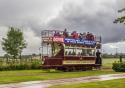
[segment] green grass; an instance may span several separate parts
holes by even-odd
[[[42,80],[58,79],[63,78],[71,78],[78,77],[91,76],[96,75],[111,74],[115,73],[117,72],[109,71],[110,70],[105,71],[101,70],[103,71],[99,70],[101,71],[91,71],[75,72],[66,72],[54,71],[50,72],[41,70],[23,70],[21,71],[1,71],[0,74],[0,84],[5,83],[21,82],[25,81],[29,81]]]
[[[116,61],[119,61],[119,58],[104,58],[102,59],[103,67],[106,68],[111,68],[112,67],[112,63]]]
[[[75,72],[67,72],[55,71],[51,72],[43,70],[28,70],[12,71],[0,71],[0,84],[5,83],[21,82],[28,81],[43,80],[59,79],[64,78],[69,78],[80,77],[89,76],[98,75],[109,74],[113,74],[117,72],[114,72],[110,69],[106,70],[108,69],[104,70],[96,71],[91,71]],[[110,67],[110,68],[112,67],[112,63],[117,60],[119,59],[103,59],[103,67]]]
[[[49,87],[52,88],[125,88],[125,79],[117,79],[117,80],[103,81],[99,82],[95,82],[91,83],[93,82],[89,83],[84,83],[76,84],[70,85],[72,84],[68,85],[55,86]]]

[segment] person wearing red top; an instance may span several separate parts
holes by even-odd
[[[91,40],[94,41],[94,36],[91,32]]]
[[[75,31],[74,30],[71,34],[72,38],[76,38],[75,39],[79,38],[79,36],[77,32]]]
[[[71,34],[72,38],[76,37],[75,36],[75,32],[74,30]]]

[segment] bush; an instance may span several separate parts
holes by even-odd
[[[125,72],[125,62],[114,62],[113,65],[112,69],[117,72]]]
[[[40,67],[41,63],[37,61],[33,61],[35,62],[32,62],[31,67],[31,69],[40,69]]]
[[[40,69],[41,63],[41,61],[39,60],[31,60],[33,61],[28,61],[14,62],[4,63],[0,63],[0,71],[14,70],[25,70],[36,69]]]

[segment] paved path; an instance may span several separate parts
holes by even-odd
[[[111,80],[116,79],[125,78],[125,73],[120,73],[122,74],[111,74],[107,75],[93,76],[86,77],[74,78],[62,79],[54,80],[40,81],[36,81],[24,82],[18,83],[6,84],[0,85],[0,88],[46,88],[50,86],[58,85],[65,84],[80,83],[93,82],[98,81]]]

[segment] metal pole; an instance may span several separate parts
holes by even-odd
[[[122,62],[122,55],[120,55],[120,62]]]
[[[43,59],[43,41],[42,36],[43,38],[43,32],[41,32],[41,45],[42,51],[41,56],[42,58],[40,59]]]
[[[41,52],[41,48],[43,47],[39,47],[39,52],[40,58],[41,60],[41,54],[42,56]]]
[[[116,48],[116,58],[118,54],[118,48]]]

